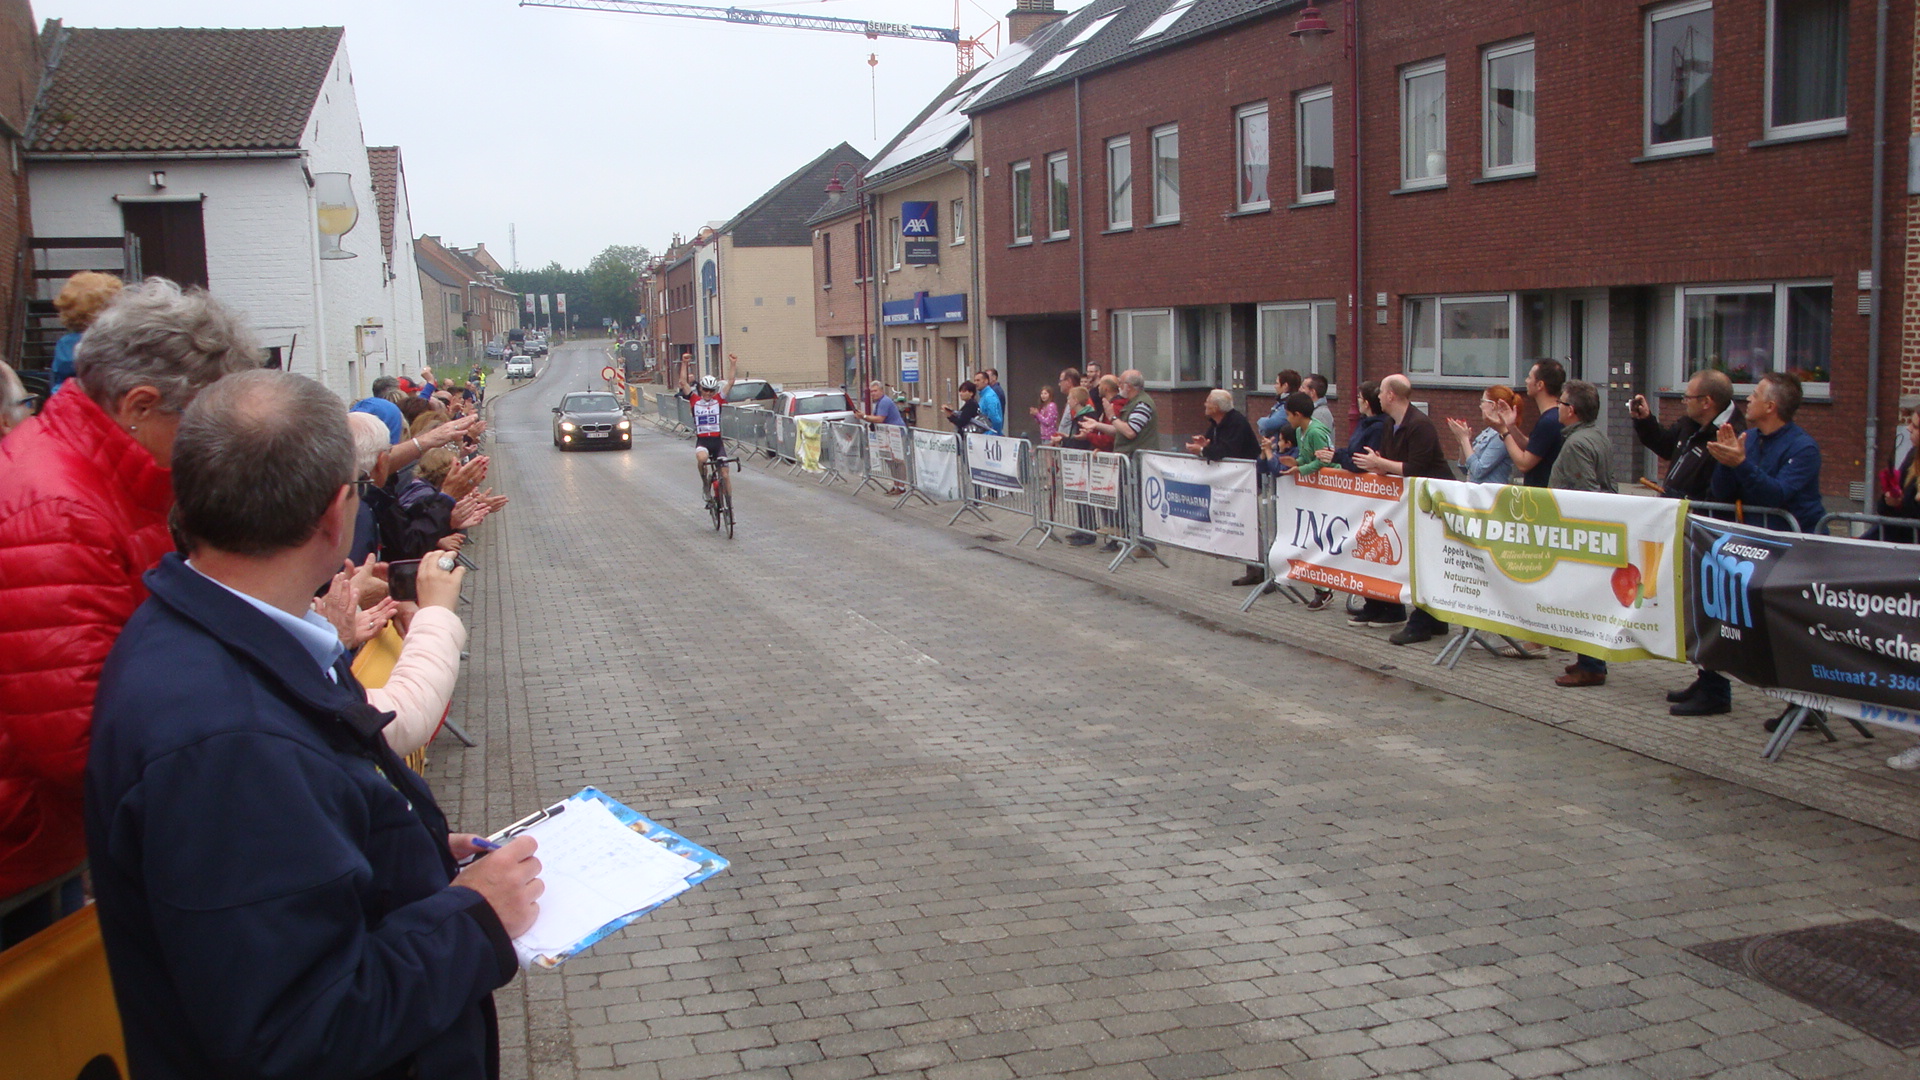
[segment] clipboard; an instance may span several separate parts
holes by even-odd
[[[684,877],[671,887],[671,892],[610,920],[564,946],[532,948],[521,944],[533,931],[514,942],[523,967],[550,970],[676,898],[681,893],[729,868],[727,859],[644,816],[591,786],[571,797],[528,816],[487,837],[499,844],[532,830],[538,839],[540,825],[552,823],[570,810],[595,814],[602,810],[627,829],[669,853],[688,861],[691,865]],[[535,931],[542,926],[536,920]]]

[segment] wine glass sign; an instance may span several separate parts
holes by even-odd
[[[355,258],[357,254],[344,250],[340,245],[340,238],[356,226],[359,210],[353,193],[350,174],[341,172],[314,173],[314,191],[317,209],[318,229],[323,241],[320,258],[334,260]]]

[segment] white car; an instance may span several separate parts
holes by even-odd
[[[532,357],[523,354],[509,357],[505,366],[505,372],[508,379],[530,378],[534,377],[534,366]]]
[[[779,416],[802,417],[824,421],[847,420],[859,416],[847,394],[839,390],[813,389],[780,392],[773,411]]]

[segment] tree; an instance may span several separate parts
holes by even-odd
[[[506,275],[507,284],[518,292],[545,295],[563,293],[567,295],[570,314],[579,326],[598,326],[603,318],[615,319],[624,325],[631,325],[638,311],[637,289],[640,272],[651,257],[647,247],[632,245],[611,245],[595,256],[584,270],[565,269],[556,261],[539,270],[511,272]]]

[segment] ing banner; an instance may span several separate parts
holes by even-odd
[[[1323,468],[1310,474],[1280,477],[1275,488],[1273,536],[1268,563],[1277,576],[1382,601],[1404,603],[1411,599],[1409,537],[1404,477]]]

